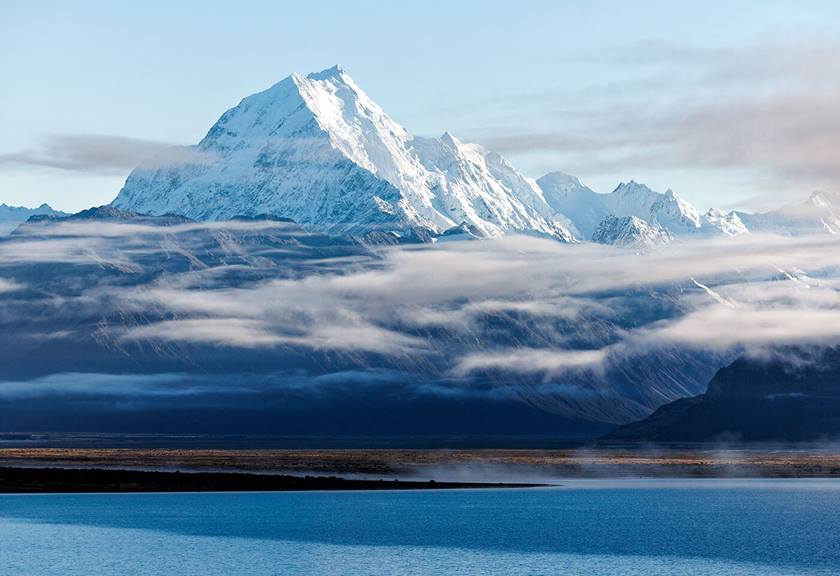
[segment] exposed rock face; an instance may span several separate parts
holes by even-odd
[[[634,216],[621,217],[607,216],[601,223],[593,235],[592,241],[603,244],[633,247],[646,247],[666,243],[670,240],[669,234],[658,226],[652,226],[643,220]]]
[[[682,442],[734,440],[751,441],[814,441],[840,437],[840,348],[816,352],[793,350],[771,360],[741,358],[719,371],[711,381],[705,394],[675,401],[662,407],[645,419],[622,427],[607,436],[609,441]]]

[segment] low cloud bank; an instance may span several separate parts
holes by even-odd
[[[597,415],[602,421],[628,421],[671,399],[700,392],[714,371],[741,353],[767,354],[789,345],[831,345],[840,343],[840,239],[830,236],[790,238],[757,235],[677,242],[643,252],[592,244],[565,244],[526,236],[406,247],[372,248],[342,244],[336,251],[289,224],[260,222],[194,223],[154,226],[132,221],[49,225],[0,241],[0,315],[10,360],[39,346],[49,350],[74,349],[74,365],[60,363],[63,354],[47,356],[59,374],[137,371],[215,373],[245,371],[287,374],[275,381],[291,382],[297,370],[303,382],[331,374],[401,374],[399,382],[412,382],[414,393],[495,397],[527,397],[529,402],[560,411],[554,399],[567,397],[576,417]],[[50,394],[81,387],[79,377],[33,382],[31,377],[4,376],[6,394]],[[121,387],[149,396],[177,383],[162,381]],[[93,386],[108,390],[110,380],[99,380]]]
[[[516,317],[526,329],[544,330],[545,347],[501,346],[489,339],[486,348],[455,359],[450,368],[458,375],[489,369],[526,373],[594,369],[619,355],[642,355],[657,347],[677,345],[706,349],[748,348],[805,343],[830,343],[840,338],[840,295],[834,275],[840,267],[840,241],[832,237],[792,238],[752,237],[679,243],[645,253],[594,245],[569,245],[523,237],[426,247],[387,249],[374,266],[361,266],[339,274],[317,274],[294,279],[270,280],[235,289],[215,286],[211,276],[194,275],[188,283],[161,282],[119,295],[127,306],[160,306],[177,318],[127,330],[121,338],[195,342],[246,347],[289,345],[331,350],[362,350],[384,354],[421,355],[437,349],[433,338],[425,336],[436,329],[471,336],[492,316]],[[623,326],[615,340],[593,350],[562,346],[567,336],[554,323],[578,323],[578,329]],[[640,316],[635,327],[629,305],[654,306],[665,297],[681,312],[675,317]]]

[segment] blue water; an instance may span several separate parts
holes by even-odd
[[[830,481],[580,481],[553,489],[459,491],[79,495],[0,495],[0,575],[138,575],[459,574],[668,575],[712,574],[717,575],[840,574],[840,482]]]

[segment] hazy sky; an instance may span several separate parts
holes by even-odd
[[[526,174],[536,177],[555,169],[574,174],[598,191],[610,191],[620,180],[637,179],[661,190],[671,187],[705,210],[709,206],[760,208],[798,199],[818,188],[840,190],[840,7],[836,2],[705,1],[690,8],[679,2],[452,2],[157,2],[0,1],[0,202],[33,206],[45,202],[68,211],[108,202],[116,195],[132,165],[162,145],[196,143],[222,113],[245,96],[265,88],[294,71],[305,73],[340,63],[393,118],[418,135],[438,135],[446,130],[504,153]]]

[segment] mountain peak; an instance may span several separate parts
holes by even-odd
[[[597,243],[633,247],[646,247],[666,243],[670,240],[668,233],[655,224],[651,224],[644,220],[635,216],[618,217],[613,215],[608,215],[599,225],[592,237],[592,241]]]
[[[685,228],[689,230],[695,230],[701,228],[701,219],[697,209],[675,193],[670,188],[650,207],[650,212],[651,218],[659,224],[667,229],[680,229]]]
[[[840,207],[840,194],[818,190],[815,191],[809,196],[808,203],[814,206],[827,207],[833,206]]]
[[[653,193],[652,189],[645,185],[631,179],[627,182],[620,182],[618,186],[611,193],[620,195],[629,194],[633,194],[641,192],[646,193]]]
[[[292,219],[305,227],[333,234],[355,234],[423,228],[439,234],[463,222],[486,237],[512,232],[524,232],[568,240],[571,236],[554,210],[549,206],[535,182],[519,173],[508,161],[475,145],[462,143],[447,132],[440,139],[416,138],[386,114],[338,65],[306,76],[294,74],[264,91],[244,98],[239,105],[225,112],[196,148],[211,160],[201,165],[185,164],[155,170],[141,166],[132,173],[112,205],[117,208],[152,215],[173,213],[199,220],[220,220],[268,212]]]
[[[447,129],[440,138],[441,142],[445,144],[456,148],[463,143],[451,133]]]
[[[68,216],[67,214],[53,209],[47,204],[43,203],[36,208],[30,208],[22,206],[14,206],[4,203],[0,203],[0,237],[10,233],[19,225],[25,222],[31,218],[47,218]]]
[[[547,185],[551,184],[556,186],[577,187],[583,186],[579,178],[561,171],[553,171],[542,176],[538,181]]]
[[[307,75],[307,79],[308,78],[312,80],[325,80],[333,78],[336,78],[347,75],[345,69],[340,65],[337,64],[332,67],[323,70],[319,72],[314,72]]]

